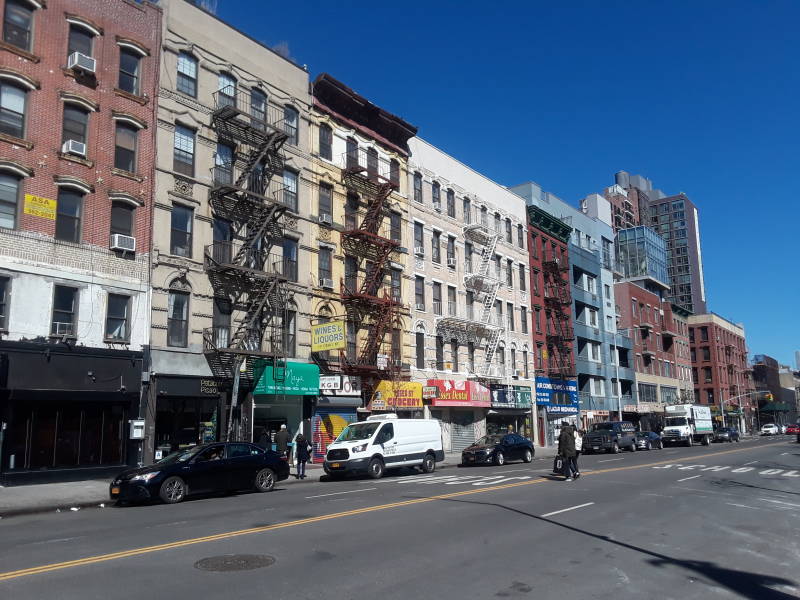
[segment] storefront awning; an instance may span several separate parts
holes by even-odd
[[[360,407],[362,404],[362,398],[359,396],[319,396],[317,400],[317,407]]]
[[[287,362],[284,375],[279,373],[276,381],[273,365],[263,367],[263,361],[261,365],[256,365],[255,371],[258,372],[262,366],[263,372],[254,389],[254,395],[290,395],[294,396],[319,395],[319,367],[315,364],[295,362]]]

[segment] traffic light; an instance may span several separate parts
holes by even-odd
[[[773,400],[773,394],[769,392],[766,392],[764,396],[765,400],[768,401],[768,402]]]

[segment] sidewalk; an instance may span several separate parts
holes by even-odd
[[[55,483],[6,487],[0,486],[0,519],[6,517],[47,512],[78,510],[91,507],[107,507],[114,504],[109,499],[109,489],[110,479]],[[437,469],[446,469],[457,468],[460,463],[461,456],[459,452],[447,452],[444,461],[437,464]],[[536,447],[535,460],[550,460],[555,454],[555,449]],[[307,464],[307,472],[311,479],[317,479],[324,474],[321,464]],[[288,480],[282,481],[279,485],[293,485],[301,482],[293,476],[295,469],[292,465],[292,474]]]

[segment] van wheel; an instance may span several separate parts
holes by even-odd
[[[614,441],[610,450],[610,453],[614,454],[618,454],[620,451],[620,449],[618,444],[615,440],[615,443]]]
[[[533,455],[530,449],[525,449],[523,457],[523,461],[526,463],[530,463],[533,459]]]
[[[384,471],[384,465],[382,461],[378,458],[373,458],[370,462],[368,466],[367,472],[370,478],[376,479],[380,479],[383,475]]]
[[[433,473],[435,470],[435,457],[431,454],[426,454],[421,465],[421,469],[423,473]]]
[[[637,445],[635,440],[631,445],[630,447],[630,451],[633,452],[637,451]]]
[[[501,466],[505,464],[505,460],[504,455],[502,451],[498,451],[495,453],[494,460],[494,464],[497,466]]]

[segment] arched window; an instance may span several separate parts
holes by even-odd
[[[217,107],[220,108],[226,106],[236,107],[237,80],[231,74],[224,72],[220,72],[218,80],[218,92]]]
[[[441,201],[440,194],[441,190],[439,182],[434,181],[432,184],[432,201],[434,209],[441,212]]]
[[[140,75],[140,68],[141,54],[126,48],[120,49],[120,65],[118,83],[118,87],[124,91],[134,95],[139,95]]]
[[[319,128],[319,149],[320,157],[327,160],[332,160],[332,152],[333,132],[331,127],[326,124],[322,124]]]
[[[415,201],[421,203],[423,202],[422,183],[423,179],[421,173],[415,171],[414,175],[413,192],[413,196]]]
[[[369,148],[367,151],[367,171],[370,178],[374,180],[378,175],[378,170],[379,158],[377,150],[374,148]]]
[[[135,173],[137,169],[137,148],[138,128],[132,126],[126,123],[117,122],[115,130],[115,154],[114,167],[128,172]]]
[[[25,90],[13,84],[6,80],[0,80],[0,132],[19,138],[23,138],[25,134],[25,121],[27,94]]]
[[[178,54],[177,67],[177,79],[176,84],[177,90],[194,98],[197,98],[197,58],[186,52],[181,52]]]
[[[356,139],[352,137],[348,137],[346,140],[346,168],[353,168],[358,167],[359,163],[358,148],[358,143]]]
[[[32,48],[33,8],[30,3],[24,0],[6,0],[3,27],[3,40],[7,43],[26,51],[30,52]]]
[[[447,215],[454,218],[456,216],[455,199],[455,193],[452,189],[448,189],[446,193],[447,209]]]
[[[131,203],[122,201],[113,201],[111,211],[111,229],[110,233],[134,237],[134,220],[135,208]]]
[[[250,93],[250,112],[252,119],[252,123],[253,127],[263,130],[266,129],[267,115],[267,96],[261,91],[257,89],[252,89]]]

